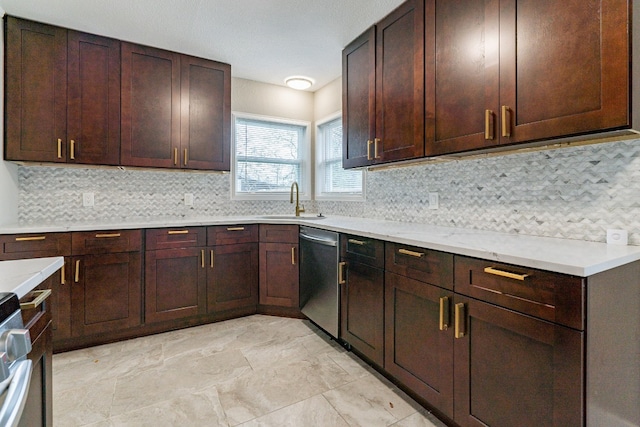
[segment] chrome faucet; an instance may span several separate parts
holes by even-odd
[[[294,181],[291,186],[290,195],[290,203],[293,203],[293,196],[294,186],[295,188],[295,216],[300,216],[300,213],[305,212],[304,206],[301,207],[299,203],[299,192],[298,183]]]

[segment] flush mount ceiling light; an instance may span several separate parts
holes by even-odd
[[[308,77],[300,76],[292,76],[285,79],[285,83],[288,87],[299,90],[304,90],[310,88],[315,82],[314,80]]]

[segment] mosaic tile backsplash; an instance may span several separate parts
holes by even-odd
[[[307,212],[321,212],[326,215],[338,215],[385,219],[543,236],[559,237],[592,241],[605,241],[607,227],[628,230],[630,244],[640,245],[640,139],[594,145],[462,160],[373,171],[367,172],[367,196],[365,202],[306,202]],[[19,170],[19,220],[25,224],[163,217],[188,217],[290,213],[292,209],[288,201],[230,201],[230,174],[190,172],[21,166]],[[439,192],[440,206],[438,210],[428,210],[428,192]],[[82,192],[95,192],[95,207],[82,207]],[[184,206],[184,193],[194,193],[194,206]]]

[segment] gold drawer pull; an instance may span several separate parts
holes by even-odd
[[[75,160],[75,142],[74,140],[70,140],[70,158],[71,160]]]
[[[440,302],[439,325],[439,329],[442,331],[447,330],[449,326],[450,317],[449,298],[447,297],[441,297],[439,301]]]
[[[188,162],[188,150],[186,147],[184,150],[184,166],[187,166]]]
[[[529,274],[521,274],[513,273],[495,269],[492,267],[486,267],[485,269],[484,267],[484,272],[490,274],[522,281],[524,281],[526,278],[532,276]]]
[[[466,333],[465,322],[465,303],[456,303],[455,306],[455,331],[454,335],[456,339],[464,337]]]
[[[344,277],[344,269],[346,266],[346,262],[339,262],[338,267],[338,278],[339,282],[337,282],[341,285],[346,283],[346,279]]]
[[[374,159],[378,159],[382,158],[378,155],[378,143],[381,142],[381,139],[377,138],[374,138]]]
[[[405,249],[400,249],[397,251],[401,254],[407,255],[420,258],[424,256],[425,254],[426,253],[412,251]]]
[[[34,299],[28,302],[20,303],[20,308],[24,310],[33,309],[37,308],[41,304],[53,293],[49,288],[44,290],[39,290],[31,292],[36,295]]]
[[[79,281],[79,276],[80,264],[80,260],[76,260],[75,273],[75,282],[78,283]]]
[[[501,107],[502,123],[502,136],[505,137],[511,137],[511,132],[510,113],[510,109],[508,106],[504,105]]]
[[[58,159],[61,159],[62,157],[62,141],[59,137],[57,140],[57,155]]]
[[[492,110],[487,109],[486,111],[485,109],[485,140],[493,140],[494,138],[494,125],[493,114],[494,114]]]
[[[227,227],[227,231],[244,231],[245,229],[245,227]]]
[[[174,148],[174,165],[178,166],[178,148]]]
[[[201,268],[205,268],[205,249],[201,250]]]
[[[366,243],[367,242],[354,239],[348,239],[348,242],[354,244],[362,246],[366,244]]]
[[[167,234],[172,235],[176,235],[189,234],[189,230],[171,230],[167,232],[169,233]]]
[[[210,266],[213,270],[214,266],[214,252],[212,249],[210,252]]]
[[[66,277],[65,270],[66,262],[63,262],[63,264],[61,268],[61,276],[60,285],[65,285],[66,283]]]
[[[114,238],[121,237],[121,233],[108,233],[106,234],[96,234],[95,237],[98,238]]]
[[[367,160],[373,160],[373,157],[371,157],[371,144],[373,144],[373,141],[369,140],[367,142]]]
[[[292,247],[291,250],[291,263],[292,265],[296,265],[295,254],[295,247]]]
[[[46,236],[35,236],[31,237],[16,237],[15,240],[16,242],[33,241],[42,241],[46,239]]]

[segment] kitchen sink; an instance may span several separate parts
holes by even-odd
[[[304,215],[296,216],[292,214],[288,215],[266,215],[258,216],[261,218],[268,219],[272,219],[295,220],[319,220],[327,218],[325,217],[327,216],[308,215]]]

